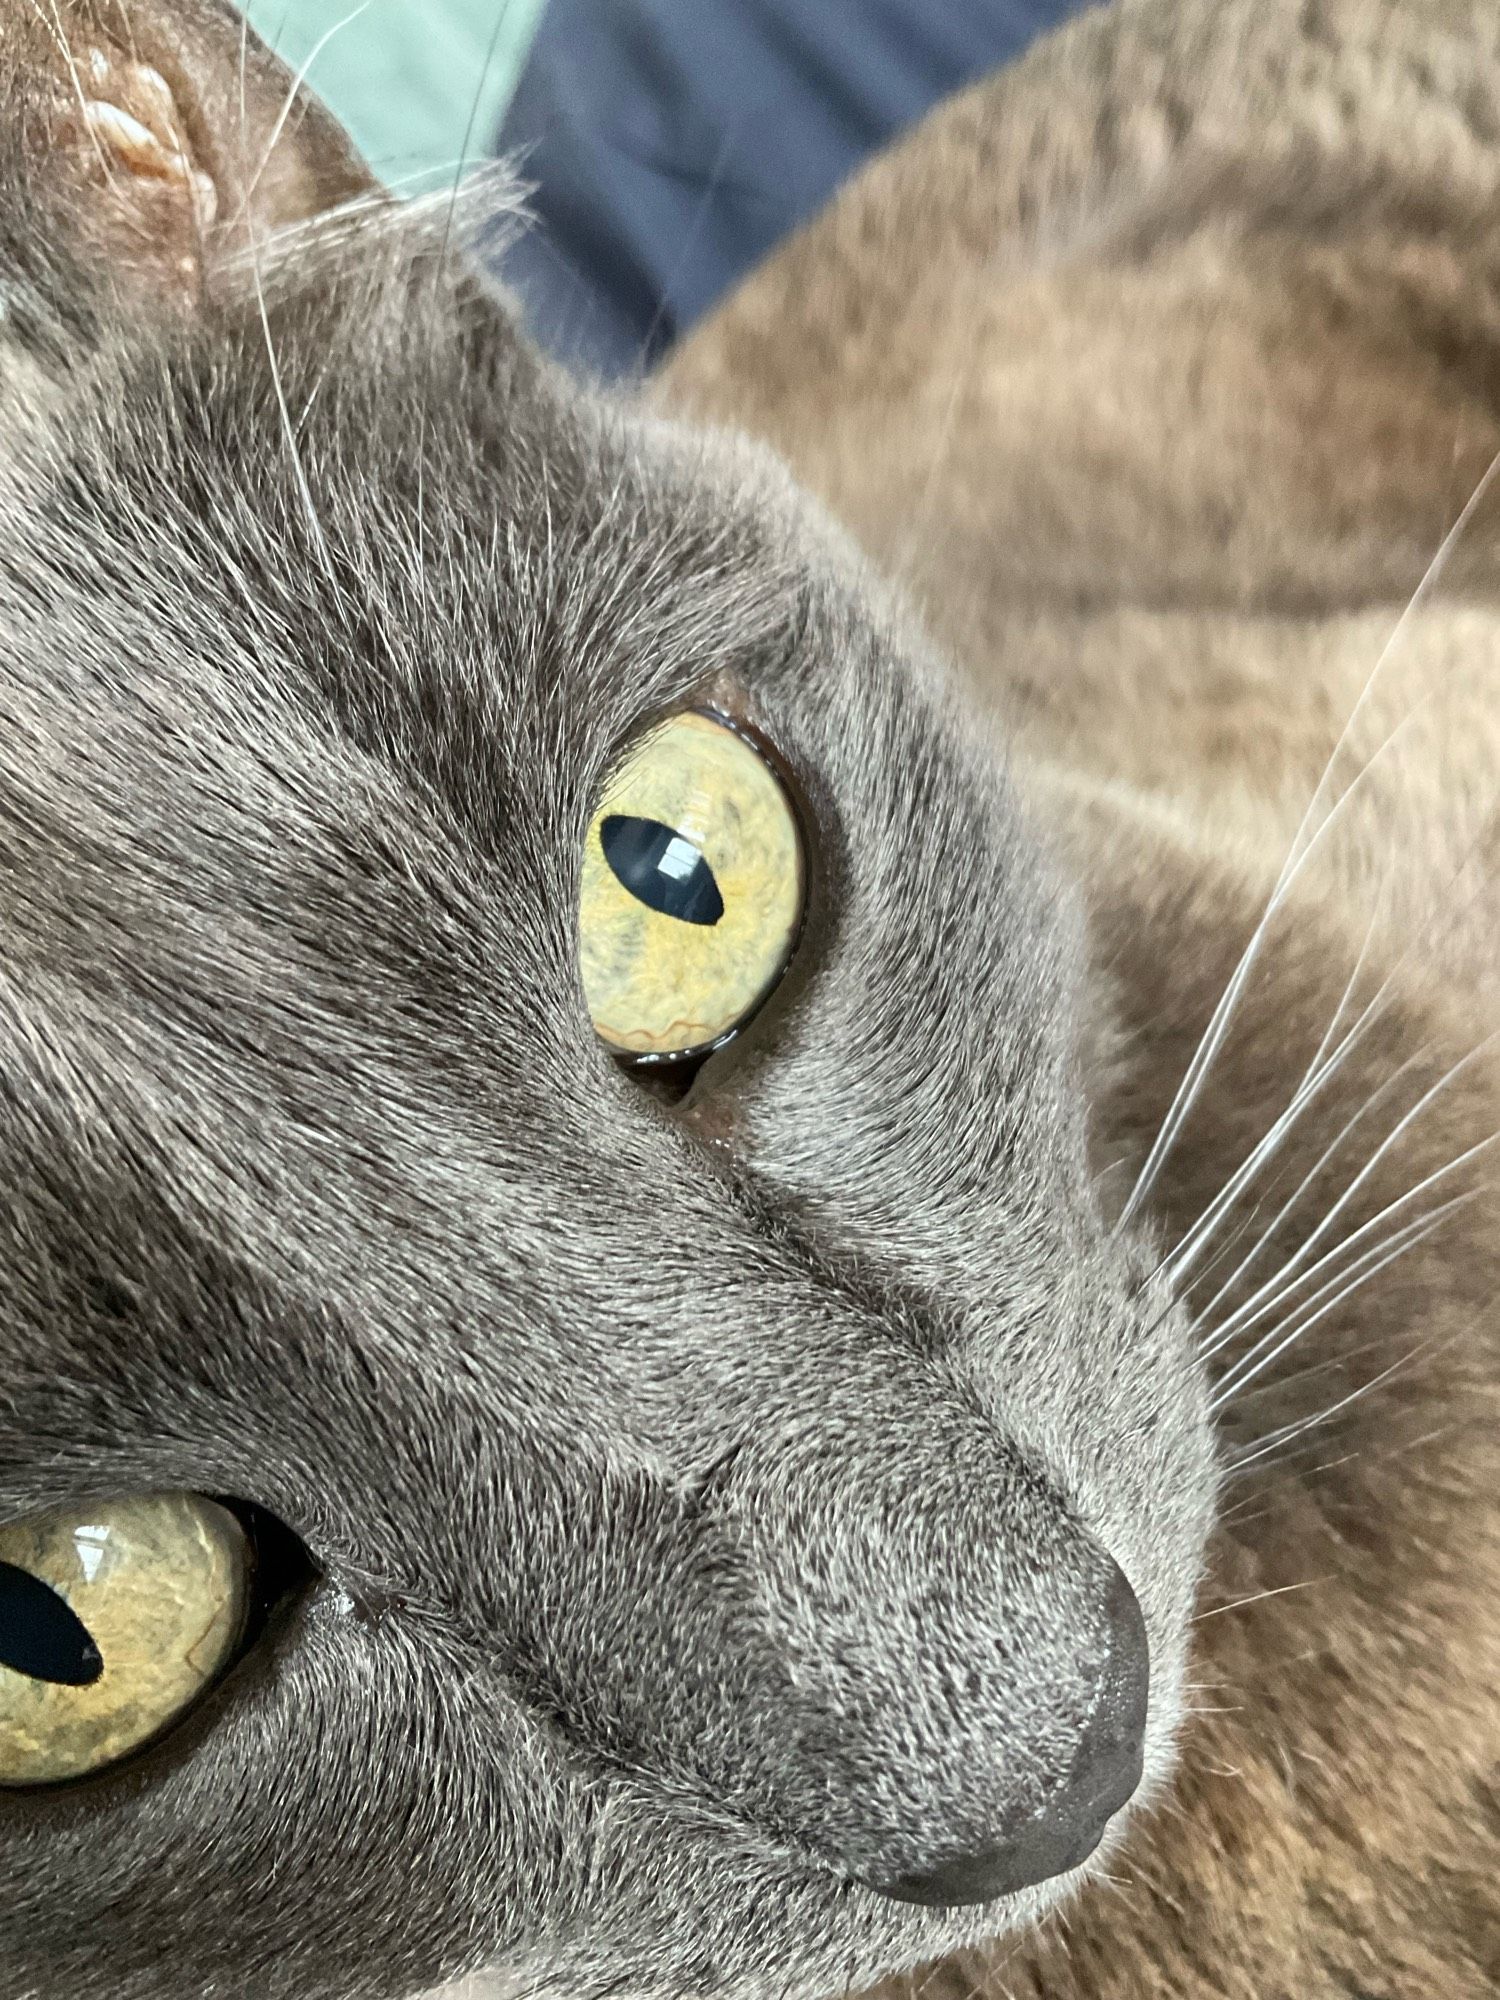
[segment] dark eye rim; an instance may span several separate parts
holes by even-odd
[[[616,1068],[671,1103],[683,1099],[706,1066],[741,1042],[786,987],[810,928],[818,850],[815,821],[793,767],[765,730],[714,700],[698,699],[661,712],[618,747],[621,751],[653,729],[684,715],[699,715],[730,731],[758,756],[776,778],[790,811],[797,835],[802,869],[802,890],[798,918],[780,971],[753,1007],[732,1027],[712,1041],[690,1050],[671,1052],[634,1052],[605,1047]]]
[[[201,1489],[197,1497],[220,1507],[238,1521],[246,1535],[249,1565],[246,1612],[234,1650],[223,1670],[193,1700],[159,1730],[123,1756],[95,1770],[47,1784],[0,1784],[0,1804],[6,1809],[32,1802],[41,1810],[47,1801],[71,1799],[136,1775],[192,1724],[237,1675],[276,1638],[321,1581],[323,1572],[299,1536],[270,1511],[256,1503]]]
[[[204,1495],[237,1519],[246,1534],[251,1561],[246,1616],[233,1656],[214,1686],[220,1686],[260,1644],[272,1626],[319,1583],[321,1572],[302,1540],[274,1514],[257,1504],[222,1495]]]

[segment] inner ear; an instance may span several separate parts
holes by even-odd
[[[155,67],[98,44],[74,56],[77,97],[60,112],[58,140],[73,151],[73,209],[82,241],[135,285],[157,288],[170,301],[197,297],[220,210],[218,187],[194,149],[170,86]]]
[[[336,120],[253,35],[229,0],[74,0],[44,9],[53,31],[32,45],[50,59],[51,141],[56,153],[43,169],[62,189],[83,244],[106,262],[124,288],[179,303],[199,297],[216,261],[375,188],[373,178]],[[4,15],[17,0],[0,0],[0,29]]]

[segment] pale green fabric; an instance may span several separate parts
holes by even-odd
[[[461,159],[485,158],[537,25],[546,0],[362,0],[249,0],[250,21],[296,71],[308,64],[307,81],[349,128],[373,169],[390,184],[408,184],[415,191],[451,179]]]

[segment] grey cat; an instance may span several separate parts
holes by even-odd
[[[1216,1474],[1203,1373],[1152,1236],[1108,1211],[1089,1153],[1086,1073],[1102,1052],[1078,898],[1027,827],[994,736],[901,603],[769,456],[588,391],[542,362],[462,250],[464,211],[380,202],[335,130],[216,5],[2,3],[0,441],[0,1523],[75,1518],[133,1495],[206,1494],[233,1506],[277,1577],[251,1643],[174,1727],[78,1783],[0,1791],[0,1989],[17,2000],[404,1997],[474,1972],[586,1992],[807,1993],[844,1986],[1039,1918],[1109,1849],[1126,1801],[1167,1777]],[[592,815],[623,750],[663,716],[706,709],[768,753],[806,835],[806,906],[793,966],[765,1008],[688,1075],[621,1065],[596,1036],[579,975],[580,871]]]

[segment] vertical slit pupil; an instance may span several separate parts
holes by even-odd
[[[104,1672],[104,1661],[88,1629],[59,1594],[28,1571],[0,1561],[0,1667],[9,1668],[29,1678],[49,1684],[81,1688],[95,1684]]]
[[[672,827],[653,819],[611,814],[601,824],[601,844],[607,863],[624,888],[653,911],[681,921],[706,926],[717,924],[724,914],[723,898],[709,864],[696,845]]]

